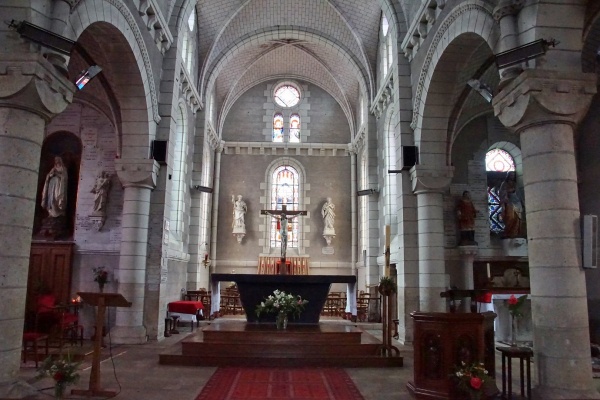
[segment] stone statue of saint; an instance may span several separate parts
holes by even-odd
[[[103,170],[98,176],[96,180],[95,184],[91,192],[95,194],[94,201],[94,206],[93,213],[97,215],[106,215],[106,204],[108,195],[111,185],[111,177],[109,173]]]
[[[322,207],[321,213],[324,220],[324,234],[335,234],[334,223],[335,213],[334,208],[335,210],[335,206],[332,200],[329,196],[326,201]]]
[[[42,193],[41,207],[47,211],[50,217],[55,218],[66,215],[68,178],[67,169],[61,157],[57,156],[54,159],[54,167],[47,173]]]
[[[460,239],[459,246],[473,245],[477,245],[477,243],[474,239],[475,225],[475,219],[477,215],[477,211],[474,206],[469,191],[464,191],[462,197],[457,206],[456,209],[460,233]]]
[[[245,202],[242,198],[242,195],[238,195],[236,200],[232,194],[233,212],[233,219],[232,223],[233,233],[245,233],[245,214],[247,211],[247,206]]]
[[[505,226],[503,234],[503,238],[514,238],[522,236],[522,222],[523,204],[519,195],[517,188],[516,176],[514,171],[509,171],[505,179],[502,183],[499,189],[499,196],[502,209],[502,220]]]

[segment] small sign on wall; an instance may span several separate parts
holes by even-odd
[[[336,252],[334,252],[334,248],[331,246],[327,246],[322,248],[322,254],[327,255],[332,255]]]

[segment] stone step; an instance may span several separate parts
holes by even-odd
[[[214,323],[183,339],[177,347],[160,355],[159,363],[170,365],[207,366],[230,366],[327,367],[401,367],[404,359],[395,353],[391,356],[382,356],[382,342],[372,335],[352,325],[338,324],[291,324],[284,330],[277,330],[274,324],[262,324],[239,322]]]

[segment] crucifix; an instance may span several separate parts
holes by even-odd
[[[280,275],[285,275],[287,271],[286,270],[286,260],[287,238],[288,240],[287,231],[288,223],[298,216],[307,216],[307,211],[299,211],[287,210],[286,205],[282,205],[282,210],[261,210],[261,215],[268,215],[280,221],[281,252],[281,256]]]

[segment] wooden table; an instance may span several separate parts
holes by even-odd
[[[531,357],[533,357],[533,353],[532,349],[525,347],[497,347],[495,348],[502,353],[502,399],[513,399],[512,386],[512,358],[518,358],[520,363],[520,373],[521,397],[525,397],[525,383],[526,385],[527,398],[531,400],[531,382],[530,369]],[[525,382],[524,369],[524,364],[526,361],[526,382]],[[506,369],[506,364],[508,361],[508,366]]]
[[[198,301],[185,301],[177,301],[168,303],[168,316],[186,317],[191,320],[191,329],[193,332],[194,324],[194,318],[198,328],[201,317],[202,310],[204,309],[202,302]],[[177,328],[175,321],[173,329]],[[190,315],[190,317],[186,316]]]

